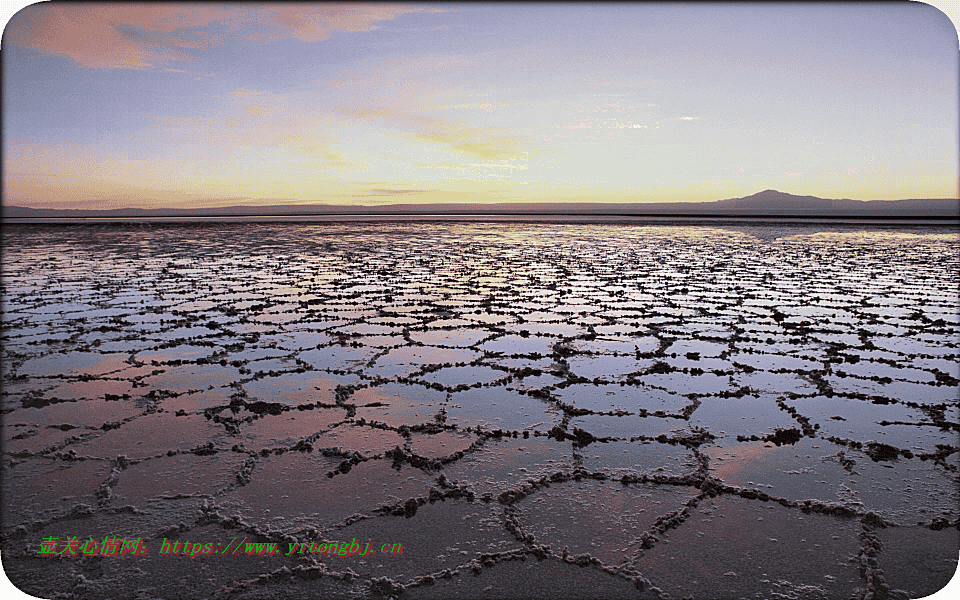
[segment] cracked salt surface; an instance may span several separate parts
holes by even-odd
[[[319,595],[323,597],[904,598],[932,594],[953,577],[960,549],[959,406],[958,236],[936,227],[813,225],[723,226],[360,222],[348,224],[103,224],[4,227],[2,273],[3,565],[17,586],[39,597],[270,598]],[[358,539],[405,545],[403,557],[379,555],[355,559],[225,556],[181,560],[158,554],[163,537],[227,543],[238,536],[261,542]],[[144,537],[150,554],[120,559],[36,556],[42,537]]]

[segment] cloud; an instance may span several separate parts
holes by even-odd
[[[472,103],[439,106],[437,110],[465,109],[475,109],[490,113],[495,109],[501,109],[509,107],[513,105],[500,102],[474,102]]]
[[[144,139],[156,135],[164,146],[173,147],[182,144],[228,149],[232,147],[275,147],[287,145],[310,146],[320,143],[315,131],[324,118],[317,113],[307,113],[290,106],[288,95],[239,88],[224,97],[221,106],[209,116],[200,117],[188,116],[160,115],[151,117],[159,126],[156,130],[140,132]]]
[[[272,31],[252,33],[247,39],[256,40],[271,40],[293,38],[306,42],[315,42],[325,40],[336,32],[364,32],[374,30],[378,28],[374,23],[392,20],[404,14],[418,12],[444,12],[444,9],[438,9],[405,5],[366,5],[278,4],[274,6],[263,7],[264,21],[273,26]]]
[[[458,155],[464,154],[486,160],[511,160],[516,159],[521,144],[515,136],[502,136],[498,128],[467,128],[441,132],[429,132],[413,136],[415,140],[446,145]]]
[[[8,25],[9,42],[15,45],[36,50],[44,54],[65,56],[88,68],[111,69],[115,68],[142,69],[161,63],[192,60],[191,51],[206,49],[219,43],[217,36],[196,30],[228,16],[228,12],[213,5],[140,4],[90,4],[42,3],[32,5],[16,14]]]
[[[441,12],[445,9],[404,5],[258,4],[93,3],[38,3],[21,10],[8,24],[4,41],[48,55],[66,56],[86,68],[113,69],[146,69],[173,61],[193,61],[198,53],[221,45],[229,38],[238,38],[251,42],[263,42],[287,39],[314,42],[325,40],[337,32],[362,32],[377,29],[377,23],[394,19],[404,14],[420,12]]]
[[[521,136],[514,134],[513,129],[498,127],[471,127],[457,121],[443,119],[424,114],[395,109],[376,108],[364,110],[351,109],[338,111],[339,115],[359,119],[381,121],[400,132],[399,136],[412,141],[444,145],[457,156],[465,155],[485,160],[513,160],[519,157],[520,149],[526,140]]]
[[[269,108],[259,104],[256,104],[246,107],[241,114],[246,117],[260,117],[267,116],[275,112]]]
[[[255,90],[247,90],[242,88],[239,88],[230,94],[238,96],[242,98],[249,97],[262,96],[266,92]]]
[[[390,189],[376,188],[370,190],[365,194],[357,194],[357,196],[392,196],[397,195],[418,194],[431,191],[432,190],[409,189]]]

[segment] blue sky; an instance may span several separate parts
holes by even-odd
[[[831,198],[880,199],[958,196],[958,39],[951,21],[935,8],[922,4],[425,4],[150,4],[64,4],[32,4],[12,18],[4,31],[4,202],[32,207],[95,208],[297,203],[488,202],[566,201],[591,202],[696,201],[742,196],[767,188]]]

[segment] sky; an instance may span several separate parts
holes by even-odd
[[[868,200],[958,197],[958,81],[958,36],[952,21],[935,7],[920,3],[564,4],[94,3],[31,4],[11,17],[3,33],[3,204],[39,208],[199,207],[297,203],[364,205],[449,202],[626,202],[713,201],[774,189],[800,195]]]

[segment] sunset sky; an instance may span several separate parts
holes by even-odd
[[[802,195],[852,199],[956,198],[958,177],[958,38],[950,19],[926,4],[487,4],[130,4],[59,3],[31,5],[12,17],[3,34],[3,203],[40,208],[194,207],[292,203],[361,204],[455,202],[595,201],[601,202],[702,201],[744,196],[769,188]]]

